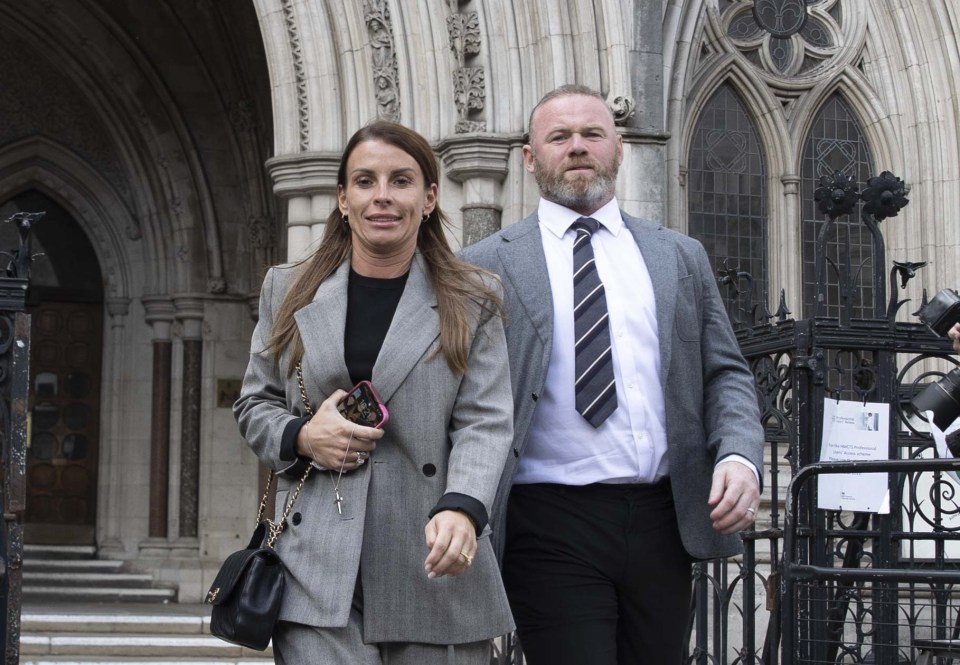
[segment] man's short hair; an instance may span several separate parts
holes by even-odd
[[[545,104],[550,101],[557,98],[569,96],[584,96],[596,98],[603,103],[605,108],[609,109],[604,98],[601,93],[587,86],[579,84],[565,84],[545,94],[538,102],[529,114],[526,141],[529,142],[532,132],[533,121],[535,113]],[[612,119],[613,115],[610,111]]]

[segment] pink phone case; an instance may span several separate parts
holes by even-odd
[[[371,427],[380,428],[387,423],[389,416],[387,409],[374,388],[369,381],[359,381],[337,405],[338,411],[347,419],[358,424]]]

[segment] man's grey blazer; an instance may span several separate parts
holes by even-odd
[[[321,627],[346,626],[358,575],[362,578],[365,642],[389,641],[452,644],[478,641],[512,631],[513,623],[487,529],[479,538],[472,566],[460,576],[429,579],[422,565],[428,553],[423,532],[430,512],[445,492],[456,492],[476,498],[490,511],[512,438],[512,403],[501,319],[478,307],[473,309],[468,372],[460,378],[451,371],[443,355],[431,356],[439,345],[440,324],[436,298],[421,257],[417,255],[372,373],[372,382],[389,409],[390,419],[367,465],[342,476],[343,515],[339,515],[332,494],[338,471],[313,470],[296,502],[276,547],[288,571],[280,619]],[[290,465],[279,459],[281,436],[286,424],[305,413],[295,373],[287,377],[288,361],[262,352],[273,331],[274,316],[298,271],[294,266],[270,269],[261,291],[259,320],[252,338],[250,358],[240,397],[234,408],[242,434],[262,462],[279,471]],[[350,377],[343,357],[349,261],[320,285],[312,302],[294,315],[305,349],[302,365],[306,392],[314,409],[338,388],[350,388]],[[296,481],[281,476],[276,502],[280,514]]]
[[[763,435],[753,378],[741,354],[718,292],[705,250],[698,241],[657,224],[620,214],[638,245],[653,283],[660,347],[661,387],[665,396],[667,451],[673,494],[682,540],[688,553],[697,560],[728,556],[740,551],[743,543],[738,535],[723,536],[712,529],[707,502],[716,461],[730,454],[741,454],[762,472]],[[461,251],[464,259],[501,275],[505,292],[506,329],[514,403],[514,445],[501,481],[492,514],[495,546],[502,553],[506,502],[516,469],[524,450],[537,401],[545,383],[552,345],[553,317],[552,298],[537,213]]]

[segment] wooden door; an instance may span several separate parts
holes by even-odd
[[[102,305],[82,303],[42,303],[32,309],[31,367],[32,405],[32,426],[27,462],[27,493],[25,523],[25,541],[29,543],[56,544],[94,544],[95,538],[100,401],[100,379],[102,332]]]

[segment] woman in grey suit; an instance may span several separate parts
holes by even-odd
[[[242,393],[234,409],[243,436],[261,460],[282,474],[277,495],[278,515],[309,462],[315,465],[295,503],[276,546],[288,570],[282,610],[272,641],[277,664],[488,664],[491,639],[514,628],[489,538],[488,515],[512,439],[512,401],[498,282],[488,273],[457,260],[446,241],[442,225],[446,220],[437,203],[439,168],[429,144],[415,132],[394,123],[376,122],[358,131],[348,142],[338,171],[338,207],[329,215],[320,247],[304,262],[272,268],[265,277]],[[363,380],[371,381],[390,413],[383,428],[361,426],[344,419],[335,407],[347,388]]]

